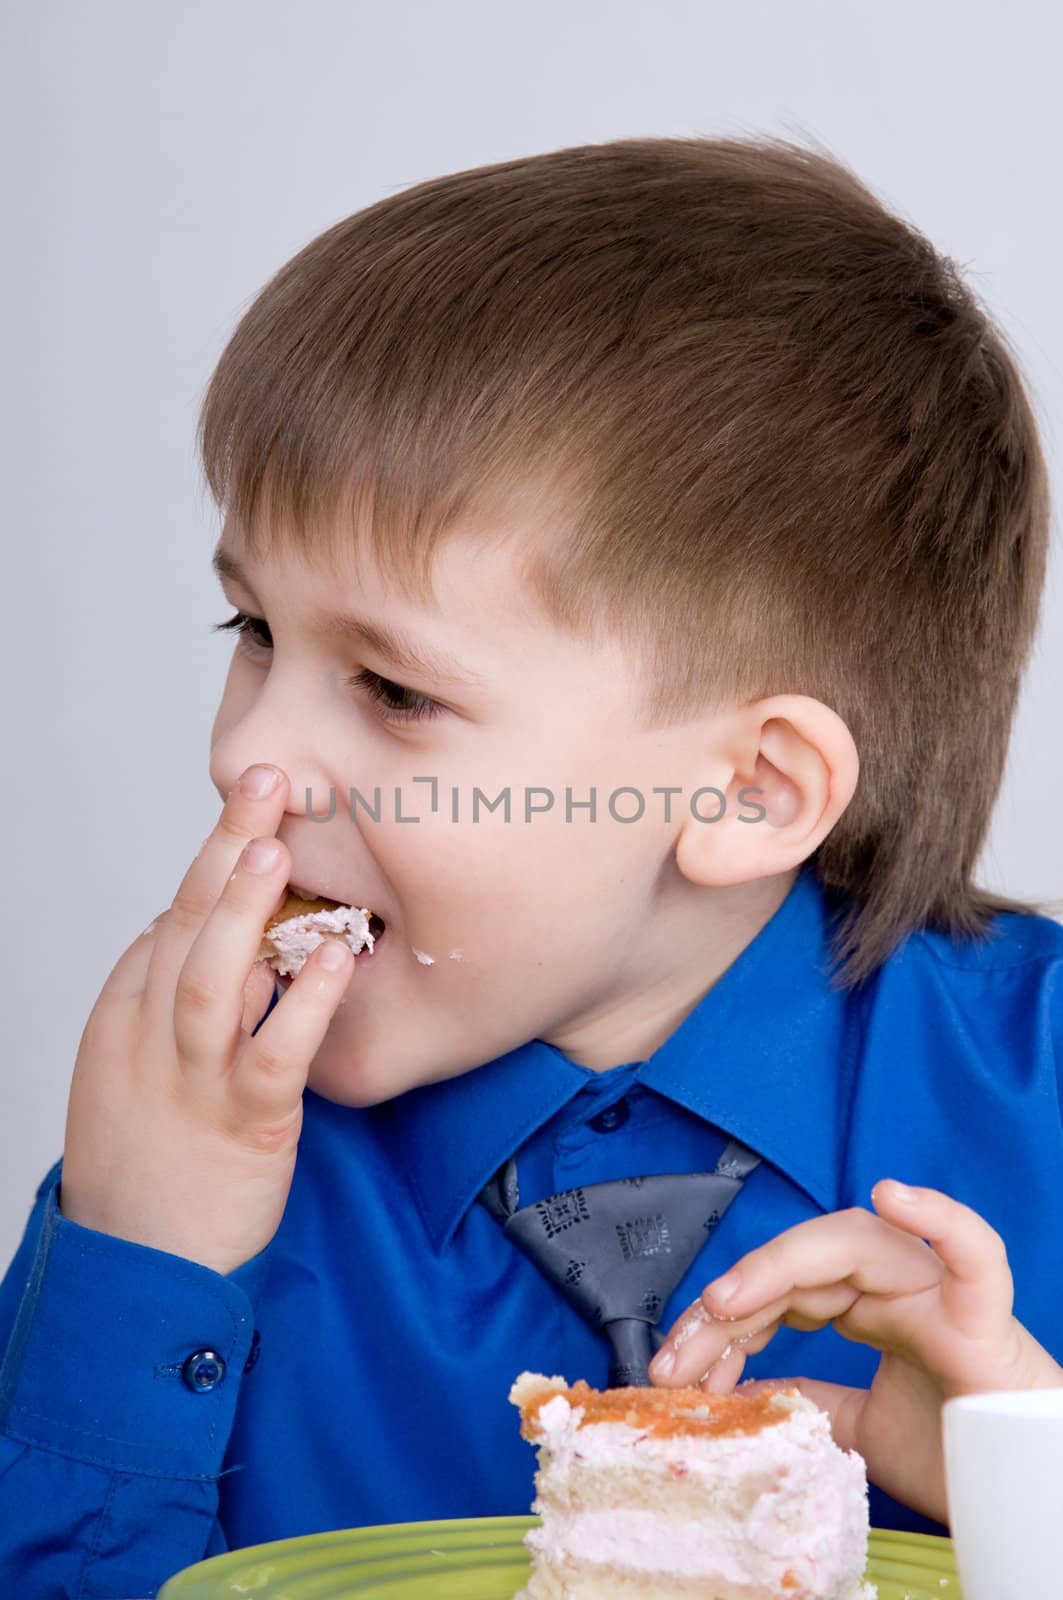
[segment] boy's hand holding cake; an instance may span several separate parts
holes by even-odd
[[[309,1069],[354,971],[349,925],[342,938],[315,934],[289,966],[299,975],[252,1038],[250,1031],[266,1009],[273,985],[255,992],[264,929],[286,900],[291,862],[286,846],[273,837],[285,811],[289,780],[278,768],[250,768],[225,801],[219,821],[189,868],[171,905],[120,957],[96,1001],[81,1038],[68,1104],[60,1200],[62,1215],[87,1227],[184,1257],[226,1274],[264,1250],[277,1230],[287,1202],[302,1122],[302,1097]],[[365,913],[338,907],[356,920]]]
[[[743,1384],[740,1393],[749,1396],[781,1385],[798,1389],[831,1416],[834,1439],[843,1450],[855,1449],[866,1460],[869,1479],[894,1497],[942,1523],[948,1522],[941,1431],[941,1405],[955,1394],[1063,1386],[1063,1369],[1012,1315],[1013,1283],[1003,1240],[977,1213],[936,1190],[883,1181],[871,1192],[878,1216],[858,1207],[801,1223],[743,1257],[728,1274],[709,1285],[676,1323],[649,1368],[655,1384],[725,1392],[734,1389],[748,1355],[763,1350],[781,1324],[808,1331],[832,1323],[844,1336],[884,1352],[869,1391],[802,1378]]]

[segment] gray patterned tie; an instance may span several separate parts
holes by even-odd
[[[729,1142],[714,1171],[637,1177],[583,1185],[520,1209],[515,1159],[507,1160],[478,1196],[512,1239],[594,1328],[608,1337],[612,1348],[608,1387],[650,1386],[647,1365],[663,1339],[656,1326],[664,1306],[760,1158],[738,1141]]]

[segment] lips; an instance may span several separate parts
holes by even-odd
[[[333,896],[325,894],[322,890],[302,885],[290,880],[287,886],[289,892],[297,896],[308,900],[319,899],[331,900],[335,904],[353,903],[338,900]]]

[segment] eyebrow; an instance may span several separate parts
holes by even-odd
[[[485,680],[445,653],[419,645],[389,625],[347,613],[335,613],[313,623],[312,632],[320,638],[337,638],[369,649],[386,660],[398,670],[472,686],[482,685]],[[211,565],[219,579],[229,578],[253,593],[253,587],[238,560],[220,545],[213,552]]]

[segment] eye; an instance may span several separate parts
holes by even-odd
[[[430,718],[439,714],[444,708],[427,697],[383,677],[366,668],[348,679],[349,686],[363,691],[381,717],[399,722]],[[233,630],[256,648],[267,652],[272,650],[273,642],[268,625],[263,621],[239,610],[232,618],[224,622],[212,625],[212,632]]]
[[[415,691],[406,688],[383,677],[369,669],[363,669],[349,680],[350,686],[363,689],[378,711],[386,717],[407,721],[437,716],[443,709],[440,705]],[[395,695],[402,703],[397,704],[390,698],[390,691],[394,691]]]
[[[215,632],[233,630],[262,649],[272,650],[272,639],[267,625],[262,619],[254,618],[246,613],[238,611],[232,618],[227,621],[213,625],[211,631]],[[264,639],[259,636],[259,630],[268,636]]]

